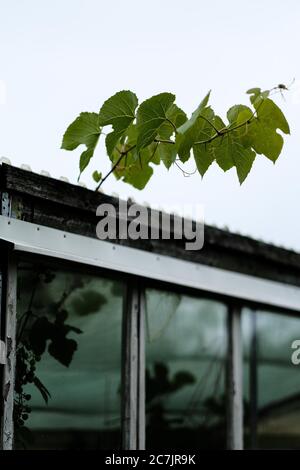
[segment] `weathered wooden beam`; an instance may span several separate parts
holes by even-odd
[[[127,286],[124,300],[123,321],[123,352],[122,356],[123,360],[122,371],[122,442],[124,450],[137,450],[137,446],[138,394],[138,325],[139,303],[139,293],[133,282],[129,282]]]
[[[145,376],[145,372],[146,368],[145,359],[145,323],[146,305],[145,290],[143,285],[141,285],[139,292],[139,345],[138,349],[139,353],[138,370],[138,386],[139,384],[138,393],[138,420],[137,424],[138,442],[138,450],[145,450],[146,446],[146,439],[145,435],[146,429],[146,403]]]
[[[7,278],[6,299],[5,332],[5,342],[6,354],[3,377],[2,396],[2,403],[3,413],[1,425],[1,446],[3,450],[11,450],[13,447],[14,427],[13,418],[14,396],[15,369],[16,359],[16,344],[15,340],[16,334],[16,314],[17,292],[17,269],[15,257],[11,254],[8,260]]]
[[[250,408],[250,443],[251,449],[257,449],[257,425],[258,417],[257,413],[258,399],[258,383],[257,360],[257,315],[256,311],[250,311],[251,333],[250,341],[249,360],[249,386]]]
[[[29,202],[33,215],[39,203],[46,206],[50,209],[49,220],[51,220],[51,204],[52,206],[52,215],[55,216],[58,207],[64,207],[75,211],[79,220],[83,224],[82,214],[86,214],[87,218],[94,216],[98,205],[102,203],[109,203],[118,206],[118,199],[105,194],[89,190],[76,185],[23,170],[3,163],[0,167],[0,190],[20,196]],[[238,258],[241,265],[246,262],[246,257],[249,257],[249,264],[255,265],[258,261],[271,263],[274,270],[286,267],[300,270],[300,255],[290,250],[286,250],[248,237],[235,234],[213,227],[205,226],[205,247],[211,247],[219,257],[225,253],[231,253],[232,257]],[[36,219],[34,223],[40,223]],[[73,218],[69,214],[69,219]],[[239,258],[242,254],[243,259]]]
[[[123,333],[123,365],[122,370],[123,374],[122,413],[122,436],[123,446],[125,450],[145,450],[145,339],[144,321],[145,315],[145,293],[142,284],[138,281],[130,281],[127,286],[126,293],[124,300]]]
[[[5,192],[12,201],[12,216],[31,222],[59,229],[63,227],[65,231],[95,238],[97,220],[96,209],[100,203],[110,203],[118,210],[118,199],[110,196],[58,180],[40,175],[7,165],[3,164],[0,167],[0,192]],[[171,240],[116,240],[121,244],[174,257],[224,269],[234,271],[281,282],[300,285],[300,254],[280,248],[243,236],[213,227],[205,226],[205,236],[204,249],[197,251],[188,251],[184,248],[185,240],[173,240],[171,235]]]
[[[227,448],[230,450],[243,450],[243,372],[242,363],[243,353],[242,348],[241,315],[241,309],[238,305],[229,307],[228,318],[228,357],[227,380],[227,403],[228,407],[227,422]]]

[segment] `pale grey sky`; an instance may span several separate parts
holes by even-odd
[[[132,196],[139,202],[147,201],[154,204],[204,203],[206,221],[237,231],[300,250],[299,183],[300,165],[299,152],[300,130],[300,72],[299,55],[300,33],[300,2],[296,0],[250,0],[205,1],[154,0],[150,1],[54,0],[42,1],[1,0],[0,53],[1,62],[0,77],[0,155],[9,157],[14,165],[28,163],[36,173],[47,169],[54,177],[65,176],[75,183],[78,172],[78,153],[60,150],[61,139],[66,126],[82,111],[97,111],[105,99],[121,89],[130,89],[138,94],[140,101],[161,91],[171,91],[177,95],[177,104],[191,113],[208,90],[212,89],[211,104],[223,117],[229,106],[242,102],[247,103],[246,90],[254,86],[270,88],[279,83],[289,84],[295,77],[295,83],[283,102],[279,94],[277,102],[285,112],[291,126],[292,135],[287,137],[283,153],[275,166],[264,157],[258,156],[250,176],[240,188],[234,170],[225,174],[217,167],[211,168],[202,181],[198,174],[185,179],[177,168],[168,172],[162,167],[155,167],[155,175],[142,193],[112,178],[103,187],[106,193],[117,192],[123,197]],[[93,169],[104,170],[109,166],[102,147],[98,147],[91,167],[82,178],[90,187],[94,186],[90,177]],[[192,162],[187,167],[194,170]]]

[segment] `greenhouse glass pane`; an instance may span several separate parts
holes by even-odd
[[[57,269],[47,265],[25,263],[21,263],[18,272],[18,291],[17,360],[14,419],[15,427],[15,447],[34,449],[90,449],[121,448],[120,426],[121,338],[122,308],[122,286],[119,282],[72,271]]]
[[[226,448],[226,418],[225,373],[227,343],[226,338],[226,306],[220,303],[179,294],[148,289],[146,293],[146,374],[147,448],[203,448]]]
[[[267,312],[257,311],[256,316],[256,328],[253,330],[253,313],[245,310],[243,314],[244,364],[245,435],[245,446],[266,449],[300,449],[300,366],[294,365],[291,360],[293,352],[292,345],[293,341],[300,338],[300,319],[296,317]],[[251,415],[256,425],[256,431],[252,428],[252,438],[250,430]],[[255,343],[252,339],[254,332],[256,337]],[[252,364],[250,360],[252,356]]]

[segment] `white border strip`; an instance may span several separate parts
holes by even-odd
[[[15,250],[59,258],[90,265],[159,280],[182,286],[194,288],[239,299],[261,303],[266,305],[300,312],[300,288],[290,285],[203,265],[166,256],[159,255],[138,249],[122,246],[83,236],[72,234],[44,226],[40,226],[19,220],[0,216],[0,238],[15,243]]]

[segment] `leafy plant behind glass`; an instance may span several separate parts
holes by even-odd
[[[40,361],[43,355],[47,351],[55,359],[67,368],[69,366],[77,349],[77,342],[73,339],[66,337],[71,332],[82,334],[81,330],[66,323],[68,317],[68,313],[64,308],[65,302],[70,295],[76,289],[82,286],[81,282],[77,280],[65,291],[57,302],[47,305],[47,309],[44,315],[37,315],[34,310],[33,304],[38,288],[43,284],[50,284],[55,278],[55,274],[48,270],[41,267],[36,267],[36,273],[27,309],[20,317],[18,321],[17,336],[17,371],[15,383],[14,418],[16,439],[22,447],[33,440],[29,430],[25,425],[31,411],[30,403],[31,395],[26,393],[25,389],[28,384],[33,384],[40,393],[47,404],[51,395],[49,391],[36,374],[36,363]]]

